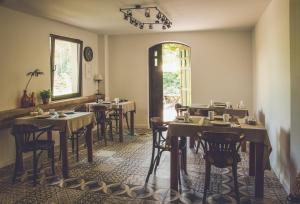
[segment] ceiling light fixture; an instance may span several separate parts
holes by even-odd
[[[141,5],[135,5],[135,7],[133,8],[122,8],[121,7],[120,12],[122,12],[124,16],[124,20],[128,21],[129,19],[129,23],[141,29],[145,28],[144,27],[144,25],[149,25],[149,29],[153,29],[153,25],[162,25],[163,30],[171,28],[172,22],[168,19],[166,15],[160,11],[157,7],[151,6],[146,6],[142,7]],[[140,10],[141,11],[145,12],[144,13],[143,15],[139,15]]]

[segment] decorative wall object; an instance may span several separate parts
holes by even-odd
[[[93,57],[93,49],[92,51],[91,47],[85,47],[84,50],[84,57],[87,62],[88,62],[92,61]]]
[[[33,77],[39,77],[39,76],[44,74],[43,72],[38,69],[36,69],[32,71],[27,73],[26,76],[30,76],[30,77],[23,92],[23,94],[21,100],[21,107],[23,108],[35,106],[35,96],[33,92],[30,98],[28,95],[27,89]]]

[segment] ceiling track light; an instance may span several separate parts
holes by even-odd
[[[121,7],[120,12],[124,14],[124,20],[129,21],[129,23],[135,26],[136,27],[138,27],[143,30],[145,25],[149,25],[148,28],[153,30],[154,26],[152,25],[158,25],[158,24],[162,25],[162,29],[165,30],[171,28],[172,23],[163,12],[160,11],[157,7],[151,6],[147,6],[135,5],[135,7],[131,8],[122,8]],[[138,10],[142,10],[144,13],[143,17],[139,17],[141,16],[136,14]]]

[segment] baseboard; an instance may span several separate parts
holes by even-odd
[[[285,191],[289,194],[290,192],[290,183],[287,183],[289,182],[281,177],[279,172],[277,171],[272,167],[272,170],[275,174],[278,179],[282,185]]]
[[[14,164],[15,162],[14,158],[13,160],[10,160],[3,163],[1,163],[0,168],[3,168]],[[23,160],[27,159],[32,156],[30,155],[32,154],[26,154],[28,155],[23,155]]]
[[[150,127],[146,124],[135,124],[135,128],[148,128]]]

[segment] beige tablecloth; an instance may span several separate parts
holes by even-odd
[[[122,108],[122,112],[125,113],[132,111],[135,111],[136,110],[135,103],[134,101],[129,101],[125,102],[122,102],[117,105],[109,104],[103,104],[94,102],[90,103],[86,103],[87,108],[90,112],[91,111],[93,110],[93,106],[102,105],[108,106],[107,107],[108,109],[121,108]]]
[[[197,137],[198,132],[208,131],[229,132],[235,132],[240,134],[244,134],[246,141],[248,141],[256,143],[260,143],[265,145],[264,160],[265,169],[270,169],[269,157],[271,152],[271,145],[266,128],[260,124],[256,125],[250,125],[243,123],[243,119],[239,119],[240,127],[235,127],[215,126],[208,124],[205,117],[197,116],[192,116],[191,119],[192,122],[188,123],[180,122],[170,122],[169,124],[167,136],[169,143],[171,137],[175,136],[176,137],[186,136],[193,137]]]
[[[70,114],[65,117],[60,118],[56,116],[53,116],[49,118],[41,119],[37,117],[39,116],[28,116],[17,118],[15,120],[15,124],[30,124],[38,126],[54,125],[54,130],[62,132],[66,132],[66,135],[69,136],[75,131],[79,129],[88,125],[96,123],[95,122],[95,117],[93,113],[85,112],[75,112],[74,114]]]

